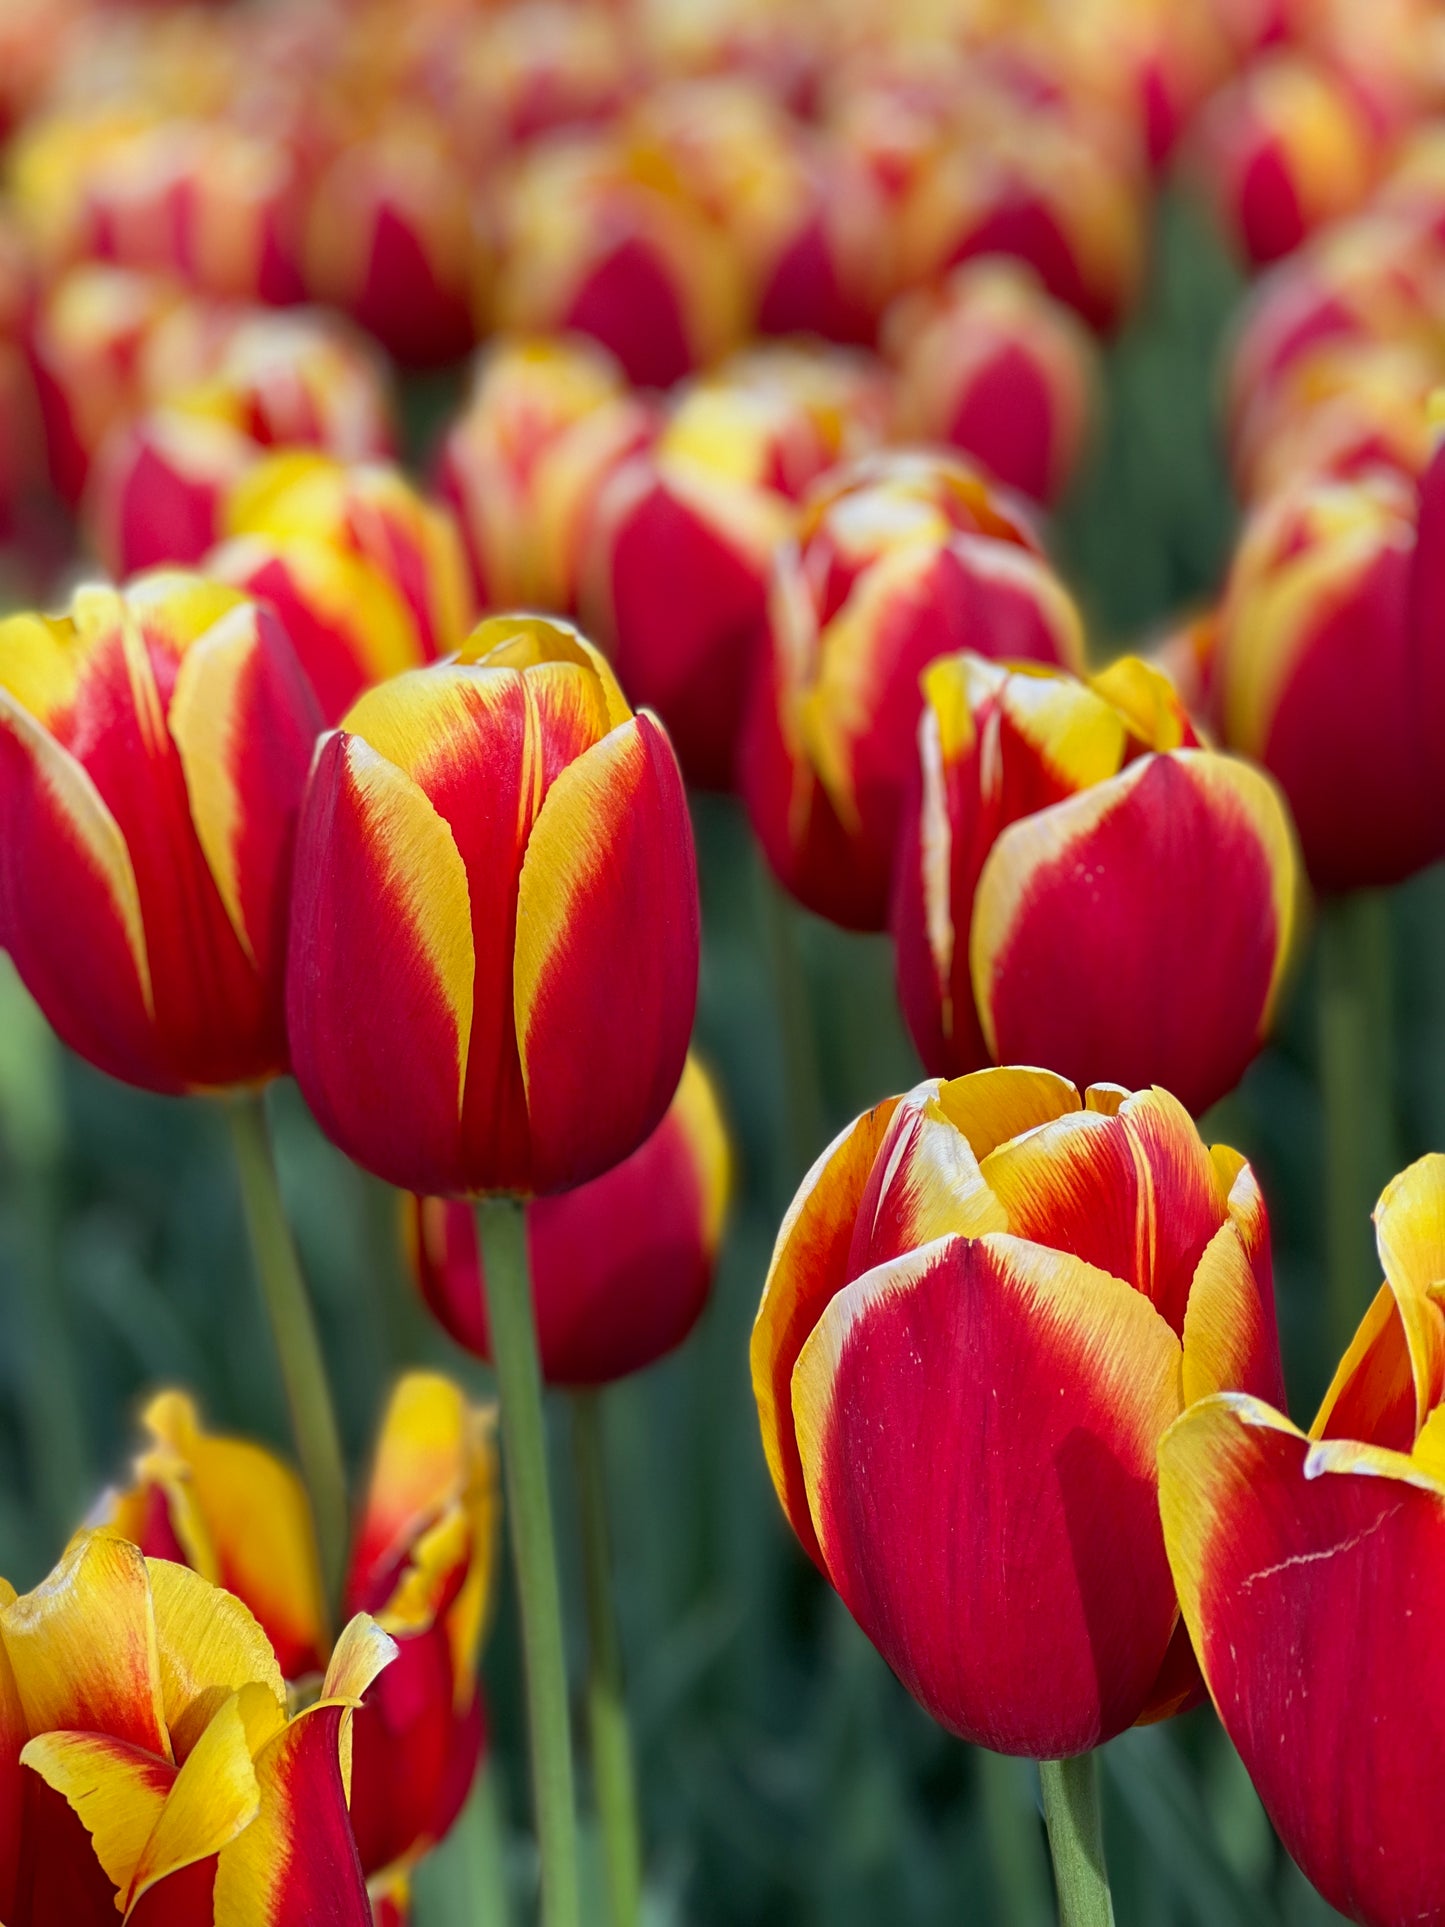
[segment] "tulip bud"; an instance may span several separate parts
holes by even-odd
[[[477,252],[467,187],[458,163],[442,138],[423,125],[408,121],[346,145],[314,188],[307,227],[305,256],[307,285],[315,298],[338,306],[374,335],[406,367],[431,367],[459,359],[476,339],[470,304],[470,272]]]
[[[1130,1724],[1179,1710],[1198,1689],[1160,1533],[1154,1456],[1162,1434],[1190,1401],[1221,1389],[1277,1397],[1281,1382],[1265,1206],[1249,1167],[1233,1150],[1205,1146],[1182,1106],[1165,1092],[1075,1087],[1045,1070],[1002,1069],[920,1086],[858,1118],[817,1161],[783,1223],[752,1337],[752,1374],[769,1471],[792,1529],[909,1691],[951,1733],[999,1751],[1053,1760],[1094,1748]]]
[[[1294,52],[1273,52],[1261,58],[1211,100],[1198,125],[1195,170],[1229,236],[1250,263],[1262,264],[1287,254],[1325,223],[1361,205],[1377,173],[1380,136],[1359,93],[1326,67]]]
[[[924,673],[918,773],[901,840],[893,912],[901,1005],[926,1069],[948,1076],[995,1061],[1050,1064],[1082,1084],[1111,1074],[1133,1086],[1161,1083],[1197,1115],[1232,1088],[1263,1040],[1289,958],[1299,878],[1287,809],[1271,781],[1253,766],[1200,747],[1179,698],[1158,670],[1129,657],[1085,682],[1060,672],[1011,669],[965,654],[936,661]]]
[[[440,458],[439,489],[455,513],[467,551],[476,603],[482,607],[522,606],[563,612],[571,606],[583,529],[588,526],[593,500],[608,472],[648,442],[656,429],[651,406],[629,393],[619,365],[600,345],[579,338],[500,341],[482,352],[467,406],[448,432]]]
[[[772,567],[763,655],[746,718],[739,768],[749,815],[769,862],[784,885],[808,907],[848,928],[879,929],[886,921],[894,856],[922,701],[918,678],[929,661],[967,645],[992,657],[1082,666],[1082,626],[1074,604],[1036,549],[1024,515],[960,461],[907,455],[870,461],[824,483],[804,507],[800,536],[780,549]]]
[[[270,611],[198,576],[158,573],[116,589],[82,588],[64,617],[14,616],[0,624],[0,792],[7,831],[0,849],[0,936],[29,990],[63,1040],[102,1070],[143,1088],[165,1092],[255,1084],[287,1069],[282,996],[287,893],[297,812],[320,718],[290,642]]]
[[[1399,476],[1380,471],[1349,482],[1305,481],[1263,506],[1247,523],[1236,553],[1219,619],[1215,691],[1226,744],[1266,765],[1288,797],[1311,879],[1322,890],[1342,890],[1395,882],[1445,854],[1445,807],[1437,749],[1445,723],[1445,679],[1438,665],[1437,632],[1421,621],[1413,605],[1442,566],[1440,544],[1417,540],[1417,491]]]
[[[1439,1918],[1445,1859],[1434,1822],[1432,1765],[1445,1758],[1435,1605],[1445,1586],[1445,1338],[1437,1285],[1444,1269],[1445,1157],[1425,1156],[1387,1185],[1374,1214],[1384,1279],[1307,1436],[1262,1398],[1223,1394],[1202,1399],[1174,1424],[1159,1447],[1160,1498],[1166,1545],[1185,1620],[1215,1705],[1286,1848],[1334,1909],[1365,1927],[1396,1927]]]
[[[349,467],[319,455],[290,450],[262,461],[246,472],[228,500],[225,521],[231,537],[207,559],[208,572],[270,602],[278,611],[316,690],[324,717],[332,723],[370,684],[456,649],[465,630],[467,595],[460,541],[449,513],[424,501],[400,472],[379,464]]]
[[[595,1386],[644,1369],[684,1342],[703,1310],[710,1288],[731,1186],[731,1154],[722,1113],[709,1077],[690,1056],[668,1113],[649,1139],[623,1162],[577,1189],[526,1206],[529,1263],[543,1379],[555,1386]],[[463,1201],[412,1197],[406,1205],[406,1240],[413,1276],[426,1303],[453,1339],[480,1357],[490,1359],[489,1327],[473,1209]]]
[[[400,1187],[423,1193],[541,1192],[574,1186],[627,1157],[661,1121],[682,1070],[696,999],[699,933],[695,864],[684,790],[668,741],[653,717],[632,714],[599,654],[566,626],[520,615],[481,623],[455,660],[403,675],[364,696],[317,750],[299,835],[291,924],[289,1028],[298,1081],[323,1128],[355,1160]]]
[[[979,462],[1002,482],[1041,503],[1053,502],[1066,488],[1080,457],[1091,410],[1096,370],[1091,340],[1075,316],[1044,294],[1029,271],[1002,260],[988,260],[957,269],[942,288],[905,297],[889,311],[884,333],[898,371],[898,434],[903,438],[954,447]]]
[[[504,199],[494,306],[497,326],[518,333],[544,333],[572,330],[594,337],[615,355],[631,382],[640,385],[668,386],[695,367],[715,361],[739,340],[746,324],[746,290],[743,269],[725,232],[672,181],[641,165],[615,135],[582,138],[575,134],[541,143],[519,162]]]

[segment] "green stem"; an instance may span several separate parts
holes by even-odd
[[[1358,892],[1323,902],[1319,925],[1319,1070],[1324,1108],[1328,1323],[1332,1361],[1344,1354],[1372,1297],[1379,1275],[1370,1218],[1381,1189],[1395,1169],[1394,1120],[1391,1101],[1392,1079],[1389,900],[1385,894]]]
[[[247,1093],[234,1098],[226,1106],[255,1266],[282,1374],[295,1445],[313,1509],[325,1594],[330,1611],[335,1612],[343,1583],[348,1527],[348,1508],[345,1466],[321,1346],[303,1274],[281,1197],[262,1096]]]
[[[806,968],[798,939],[798,909],[771,872],[760,850],[757,855],[759,900],[771,973],[784,1083],[784,1141],[780,1165],[785,1202],[822,1147],[824,1110],[818,1048]]]
[[[1041,1762],[1039,1768],[1045,1821],[1055,1875],[1060,1927],[1113,1927],[1114,1913],[1105,1861],[1096,1754],[1089,1753],[1063,1760]]]
[[[612,1927],[637,1927],[641,1917],[642,1857],[633,1752],[625,1699],[621,1650],[613,1594],[601,1403],[598,1392],[577,1393],[572,1400],[577,1485],[580,1505],[589,1643],[588,1711],[593,1785],[602,1831]]]
[[[508,1515],[520,1605],[529,1719],[535,1819],[541,1867],[543,1927],[580,1927],[574,1787],[562,1616],[547,1465],[541,1378],[529,1278],[523,1206],[513,1198],[481,1200],[477,1206],[492,1354],[500,1403]]]
[[[1000,1919],[1010,1922],[1010,1927],[1036,1927],[1047,1918],[1048,1894],[1037,1815],[1030,1783],[1032,1772],[1029,1762],[977,1748],[975,1754],[988,1849]]]

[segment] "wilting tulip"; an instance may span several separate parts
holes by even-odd
[[[474,595],[479,608],[529,607],[565,613],[572,605],[580,556],[597,491],[611,470],[651,441],[658,425],[653,404],[629,391],[620,366],[599,344],[581,337],[541,338],[494,342],[480,356],[470,400],[445,437],[439,468],[440,491],[455,513],[470,562]]]
[[[1092,343],[1078,318],[1044,294],[1032,275],[1020,265],[992,259],[958,268],[940,288],[905,297],[888,313],[885,334],[898,370],[898,432],[900,437],[954,447],[974,458],[1001,481],[1039,502],[1052,502],[1070,481],[1084,443],[1096,375]]]
[[[643,1146],[609,1172],[571,1191],[527,1205],[528,1256],[543,1378],[557,1386],[595,1386],[643,1369],[683,1343],[707,1302],[731,1184],[731,1153],[718,1100],[706,1072],[690,1057],[668,1113]],[[490,1356],[487,1314],[474,1213],[464,1201],[412,1197],[406,1207],[406,1244],[413,1274],[426,1304],[456,1341],[483,1359]]]
[[[993,490],[959,458],[902,455],[879,458],[826,480],[804,506],[800,535],[780,550],[773,565],[764,652],[746,719],[739,766],[748,813],[770,864],[784,885],[806,906],[849,928],[878,929],[885,924],[901,811],[914,763],[921,673],[931,660],[967,646],[995,658],[1082,666],[1082,627],[1075,605],[1037,550],[1027,517],[1005,492]]]
[[[372,333],[406,366],[431,367],[461,358],[476,339],[470,304],[470,271],[478,249],[472,226],[468,188],[460,164],[443,139],[425,125],[407,121],[347,144],[312,191],[305,256],[307,285],[315,298],[336,305]]]
[[[320,717],[294,651],[272,612],[198,576],[158,573],[117,589],[82,588],[64,617],[18,615],[0,624],[0,928],[0,937],[37,1002],[63,1040],[101,1069],[143,1088],[167,1092],[252,1085],[287,1069],[282,994],[293,833]]]
[[[1441,533],[1416,534],[1420,508],[1415,485],[1384,471],[1341,482],[1304,480],[1263,506],[1247,524],[1236,553],[1220,615],[1213,683],[1225,742],[1266,765],[1288,797],[1311,878],[1324,891],[1394,883],[1445,853],[1445,793],[1437,748],[1445,722],[1445,671],[1429,598],[1445,575]],[[1438,454],[1422,485],[1427,503],[1445,482],[1445,466]]]
[[[1159,1528],[1155,1457],[1159,1439],[1188,1402],[1223,1388],[1277,1397],[1281,1383],[1264,1204],[1248,1164],[1226,1147],[1207,1148],[1179,1103],[1162,1091],[1077,1090],[1047,1071],[1002,1069],[920,1086],[858,1118],[816,1162],[782,1225],[752,1339],[752,1375],[770,1473],[793,1530],[911,1693],[951,1732],[999,1751],[1055,1760],[1094,1747],[1132,1723],[1178,1711],[1197,1687]]]
[[[1334,1908],[1365,1927],[1402,1927],[1445,1920],[1445,1854],[1434,1819],[1435,1767],[1445,1764],[1445,1719],[1438,1691],[1438,1610],[1445,1584],[1445,1329],[1438,1297],[1445,1272],[1445,1158],[1431,1154],[1390,1182],[1374,1214],[1385,1284],[1360,1327],[1307,1437],[1260,1397],[1214,1396],[1195,1405],[1171,1428],[1160,1448],[1160,1495],[1167,1548],[1186,1622],[1217,1710],[1287,1848]]]
[[[594,337],[614,354],[633,383],[666,387],[697,366],[709,364],[735,345],[745,329],[746,279],[728,235],[700,206],[614,135],[584,137],[575,133],[542,142],[520,163],[506,194],[493,306],[498,327],[523,334],[573,330]]]
[[[699,934],[695,860],[682,782],[667,737],[649,714],[633,715],[605,661],[569,626],[519,615],[483,621],[455,659],[404,675],[365,695],[317,750],[299,832],[291,922],[288,1025],[298,1082],[327,1134],[368,1170],[416,1193],[537,1192],[566,1188],[598,1174],[635,1150],[663,1118],[683,1067],[696,997]]]
[[[1289,253],[1326,221],[1349,212],[1363,201],[1377,172],[1381,140],[1366,104],[1350,82],[1302,54],[1274,51],[1261,58],[1211,100],[1198,125],[1195,169],[1228,232],[1250,263],[1269,262]]]
[[[380,464],[347,466],[319,454],[287,450],[248,469],[226,503],[226,525],[232,537],[207,558],[207,572],[273,604],[291,636],[328,722],[334,722],[365,688],[387,676],[426,663],[457,648],[465,632],[468,602],[465,568],[455,524],[447,511],[426,502],[399,471]]]
[[[175,1927],[207,1927],[223,1919],[258,1927],[296,1927],[323,1919],[340,1927],[370,1927],[371,1911],[347,1807],[354,1722],[363,1696],[394,1656],[393,1642],[363,1615],[341,1634],[316,1698],[289,1718],[285,1679],[264,1631],[241,1600],[182,1565],[151,1557],[109,1530],[79,1533],[48,1580],[26,1596],[0,1586],[0,1909],[12,1927],[109,1927],[120,1918]]]
[[[483,1714],[475,1679],[476,1653],[490,1607],[496,1535],[496,1460],[491,1412],[468,1406],[457,1385],[437,1374],[413,1372],[398,1380],[383,1419],[369,1483],[355,1520],[343,1611],[370,1614],[395,1643],[396,1659],[368,1691],[353,1728],[350,1809],[363,1871],[391,1883],[449,1830],[469,1791],[483,1739]],[[332,1662],[319,1559],[308,1501],[294,1471],[250,1441],[208,1434],[187,1396],[169,1391],[153,1400],[144,1417],[150,1443],[135,1461],[132,1483],[101,1504],[105,1522],[154,1557],[179,1561],[234,1595],[254,1614],[288,1683],[301,1689]]]
[[[901,1005],[926,1069],[952,1076],[994,1061],[1049,1064],[1083,1085],[1112,1073],[1132,1085],[1162,1083],[1197,1115],[1233,1087],[1263,1040],[1290,954],[1300,876],[1286,806],[1270,779],[1250,763],[1200,747],[1180,700],[1162,673],[1130,657],[1087,681],[1056,671],[1012,669],[967,654],[935,661],[924,673],[918,773],[900,841],[893,916]]]

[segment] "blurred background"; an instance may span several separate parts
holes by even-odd
[[[425,481],[469,391],[468,353],[500,317],[534,329],[575,321],[524,286],[528,235],[516,178],[581,125],[600,141],[682,83],[757,88],[836,206],[863,192],[827,172],[885,149],[866,76],[877,48],[914,79],[944,45],[965,94],[987,64],[1038,63],[986,79],[1016,146],[1066,112],[1121,175],[1140,268],[1084,295],[1058,271],[1052,293],[1086,314],[1098,370],[1088,435],[1052,516],[1048,546],[1084,607],[1096,661],[1150,637],[1219,591],[1239,515],[1223,411],[1225,357],[1256,269],[1365,205],[1420,105],[1399,106],[1400,67],[1429,68],[1435,31],[1427,9],[1375,8],[1369,71],[1356,57],[1364,8],[1125,4],[1069,9],[1076,30],[1048,47],[1048,9],[933,5],[883,25],[868,8],[736,7],[411,7],[405,32],[370,8],[307,4],[179,10],[0,0],[0,115],[8,125],[7,194],[0,206],[0,508],[6,605],[50,604],[84,575],[161,558],[115,533],[116,437],[173,397],[140,350],[140,305],[329,303],[377,353],[400,454]],[[767,1482],[748,1377],[747,1342],[778,1220],[812,1156],[857,1111],[920,1075],[897,1010],[888,940],[844,934],[789,903],[766,871],[734,799],[695,797],[705,927],[698,1047],[719,1078],[738,1149],[739,1186],[711,1307],[680,1354],[606,1395],[620,1602],[646,1818],[650,1921],[706,1927],[843,1927],[966,1920],[1029,1927],[1053,1917],[1042,1837],[998,1822],[1037,1798],[1026,1763],[983,1764],[918,1712],[796,1548]],[[204,1103],[150,1099],[106,1080],[62,1051],[0,959],[0,1570],[23,1589],[48,1570],[73,1525],[132,1450],[138,1401],[160,1383],[193,1387],[212,1425],[285,1443],[285,1410],[251,1275],[222,1119]],[[1285,1859],[1209,1710],[1115,1741],[1103,1757],[1118,1918],[1141,1927],[1296,1927],[1335,1918]],[[360,1461],[390,1378],[404,1364],[435,1362],[480,1388],[486,1376],[431,1325],[403,1272],[396,1198],[331,1149],[288,1084],[271,1097],[284,1185],[322,1322],[349,1451]],[[1307,1418],[1328,1378],[1315,961],[1306,954],[1278,1037],[1204,1128],[1254,1161],[1269,1201],[1292,1412]],[[1445,879],[1431,871],[1394,893],[1388,1053],[1376,1068],[1395,1151],[1376,1176],[1445,1141]],[[1261,220],[1236,163],[1242,98],[1286,160],[1295,152],[1245,86],[1282,59],[1370,97],[1358,166],[1279,231]],[[507,1588],[483,1660],[493,1729],[492,1774],[516,1890],[528,1877],[516,1634]],[[476,1920],[469,1858],[487,1849],[473,1814],[418,1876],[419,1927]],[[954,234],[834,330],[869,353],[890,302],[970,253]],[[1070,243],[1070,172],[1038,185],[1065,242],[1036,249],[1026,222],[991,231],[1041,275]],[[771,324],[757,298],[725,339],[686,343],[683,367],[629,369],[638,387],[672,379]],[[950,106],[925,142],[935,173],[993,137]],[[804,273],[792,304],[773,288],[773,333],[826,324],[828,305]],[[407,245],[368,275],[336,239],[401,228]],[[565,1410],[552,1412],[564,1558],[574,1556]],[[259,196],[276,227],[262,247],[234,210]],[[631,336],[602,317],[594,331],[626,364]],[[1360,1302],[1376,1283],[1362,1225]],[[724,217],[703,249],[742,246]],[[393,143],[426,148],[392,175]]]

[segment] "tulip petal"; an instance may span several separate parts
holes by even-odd
[[[1387,1184],[1374,1213],[1381,1264],[1396,1299],[1406,1336],[1417,1393],[1417,1426],[1423,1426],[1427,1414],[1439,1403],[1445,1391],[1445,1317],[1440,1302],[1445,1293],[1445,1155],[1435,1153],[1419,1159]]]
[[[1250,1398],[1224,1395],[1198,1403],[1170,1430],[1160,1449],[1161,1514],[1181,1604],[1219,1713],[1286,1845],[1333,1907],[1369,1927],[1444,1919],[1445,1859],[1430,1800],[1445,1766],[1445,1683],[1434,1616],[1422,1607],[1445,1587],[1445,1488],[1397,1454],[1340,1442],[1313,1446],[1278,1413]]]
[[[128,1894],[134,1872],[165,1807],[171,1787],[178,1777],[173,1766],[153,1754],[101,1733],[58,1730],[37,1735],[24,1749],[23,1764],[64,1797],[85,1828],[101,1866],[121,1897]]]
[[[948,1729],[997,1750],[1053,1759],[1098,1745],[1140,1715],[1169,1645],[1177,1615],[1157,1519],[1154,1462],[1158,1439],[1180,1409],[1180,1343],[1137,1291],[1078,1260],[1004,1234],[973,1240],[949,1238],[867,1274],[832,1300],[799,1356],[791,1393],[812,1516],[828,1574],[854,1616],[915,1697]]]
[[[750,1343],[751,1374],[766,1460],[782,1508],[805,1550],[821,1565],[792,1423],[792,1378],[799,1353],[829,1301],[850,1280],[848,1267],[858,1210],[878,1153],[901,1100],[891,1098],[855,1120],[820,1156],[805,1177],[780,1227]]]
[[[1270,778],[1238,760],[1194,749],[1142,757],[1116,777],[1006,827],[994,845],[979,877],[970,942],[971,979],[983,1031],[995,1059],[1057,1064],[1082,1085],[1105,1077],[1131,1086],[1163,1083],[1197,1113],[1234,1085],[1256,1049],[1278,993],[1292,940],[1297,871],[1289,819]]]
[[[273,1650],[260,1625],[242,1601],[212,1585],[185,1566],[150,1558],[145,1563],[154,1608],[155,1634],[165,1715],[177,1758],[184,1760],[221,1704],[246,1685],[264,1684],[280,1709],[285,1706],[285,1685]]]
[[[1008,1214],[983,1177],[969,1141],[943,1109],[939,1087],[921,1086],[900,1102],[878,1152],[858,1207],[847,1271],[849,1279],[950,1233],[976,1237],[986,1232],[1009,1230]]]
[[[457,1139],[473,1012],[472,906],[465,865],[448,826],[417,783],[359,738],[339,733],[323,741],[317,755],[299,827],[288,975],[288,1012],[298,1081],[328,1135],[366,1167],[402,1186],[434,1189],[437,1171],[459,1174]],[[369,1011],[371,1021],[358,1027],[356,1012]]]
[[[1282,1406],[1285,1394],[1272,1289],[1262,1286],[1236,1225],[1232,1221],[1220,1227],[1201,1255],[1189,1292],[1183,1325],[1183,1397],[1186,1405],[1217,1391],[1241,1391]]]
[[[280,1715],[268,1688],[253,1684],[221,1705],[175,1778],[163,1808],[127,1883],[119,1881],[129,1909],[163,1880],[218,1853],[256,1819],[260,1809],[260,1792],[252,1760],[253,1734],[258,1739]]]
[[[634,1150],[662,1119],[682,1073],[694,1014],[698,965],[699,923],[695,855],[682,782],[671,748],[656,722],[645,714],[619,727],[561,771],[546,795],[528,843],[519,881],[513,1007],[534,1150],[535,1189],[556,1189],[593,1177]],[[608,1091],[606,1130],[599,1130],[597,1092]]]
[[[102,1529],[77,1535],[46,1582],[0,1610],[0,1629],[29,1731],[73,1730],[100,1732],[165,1761],[172,1757],[165,1716],[157,1621],[146,1562],[136,1547]]]

